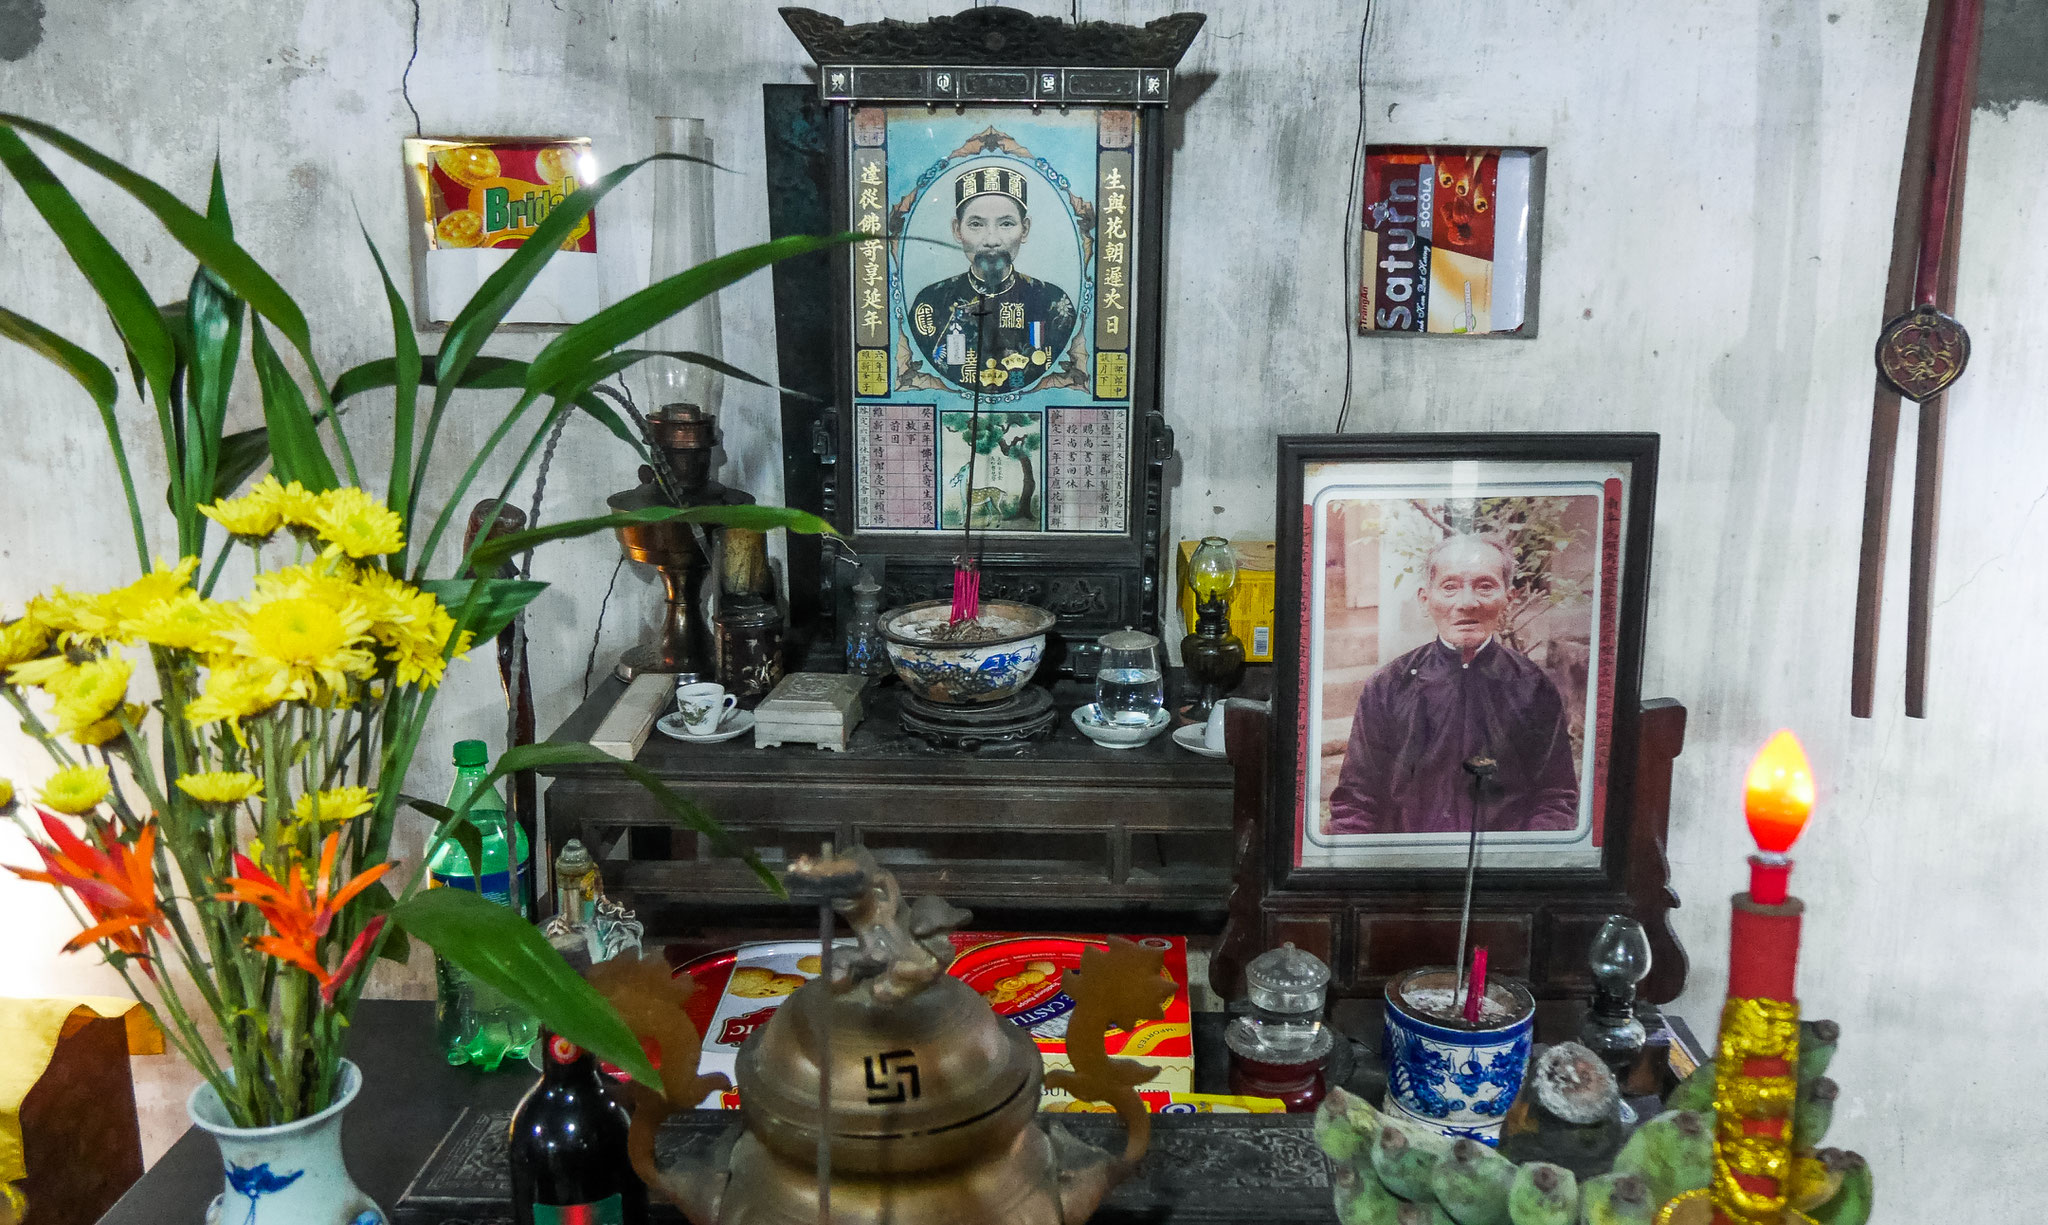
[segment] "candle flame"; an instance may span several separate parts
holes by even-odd
[[[1815,803],[1815,790],[1810,763],[1797,737],[1789,730],[1779,730],[1753,759],[1746,779],[1745,812],[1752,836],[1761,850],[1779,855],[1787,852],[1800,835]]]

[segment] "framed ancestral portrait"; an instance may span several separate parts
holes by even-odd
[[[1158,628],[1165,472],[1174,441],[1160,392],[1162,275],[1174,69],[1206,20],[1200,13],[1175,12],[1141,26],[1061,19],[994,5],[917,22],[857,22],[795,7],[780,12],[818,66],[817,200],[827,224],[871,236],[834,255],[829,282],[816,284],[831,311],[811,350],[830,353],[829,392],[800,424],[819,468],[814,491],[799,472],[791,497],[831,520],[892,606],[949,596],[956,558],[971,539],[982,595],[1034,604],[1053,612],[1055,666],[1090,676],[1094,638],[1127,626]],[[838,608],[838,567],[817,567],[818,607]],[[803,562],[793,544],[792,578]]]
[[[1277,888],[1298,889],[1461,885],[1472,828],[1479,828],[1479,872],[1494,880],[1619,883],[1625,874],[1657,447],[1657,436],[1634,434],[1292,436],[1281,439],[1275,719],[1280,729],[1269,861]]]

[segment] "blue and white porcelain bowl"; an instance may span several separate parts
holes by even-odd
[[[1489,980],[1481,1023],[1473,1028],[1460,1020],[1449,1020],[1458,977],[1449,967],[1423,967],[1394,977],[1385,987],[1383,1051],[1392,1099],[1407,1113],[1452,1128],[1491,1128],[1499,1123],[1519,1093],[1528,1065],[1533,1035],[1534,999],[1526,985],[1506,977]]]
[[[976,620],[983,634],[971,640],[947,640],[951,610],[950,600],[936,600],[904,606],[884,614],[879,624],[892,665],[906,687],[922,700],[945,705],[986,705],[1014,696],[1035,674],[1044,656],[1048,633],[1057,618],[1050,611],[1027,604],[997,600],[983,600]]]

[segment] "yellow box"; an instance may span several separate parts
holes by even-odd
[[[1275,559],[1277,547],[1274,541],[1233,541],[1238,573],[1230,604],[1230,631],[1243,643],[1248,662],[1271,662],[1275,601]],[[1180,541],[1178,552],[1177,584],[1179,607],[1188,633],[1196,627],[1195,599],[1187,577],[1197,541]]]

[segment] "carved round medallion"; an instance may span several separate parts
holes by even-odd
[[[1965,369],[1971,352],[1968,333],[1955,318],[1930,305],[1922,305],[1888,323],[1877,342],[1876,359],[1880,377],[1901,396],[1921,403],[1945,390]]]

